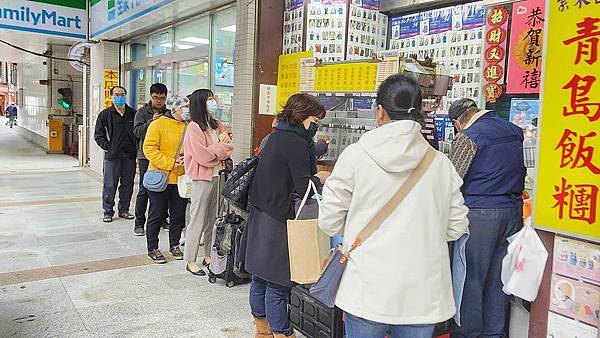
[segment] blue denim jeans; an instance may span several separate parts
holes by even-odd
[[[502,260],[506,256],[508,243],[507,238],[519,231],[523,225],[521,205],[512,208],[502,209],[471,209],[468,213],[470,236],[466,244],[466,277],[461,307],[461,327],[457,327],[452,321],[451,337],[460,337],[473,338],[481,336],[488,338],[506,337],[505,329],[509,304],[509,298],[502,290],[503,285],[501,281]]]
[[[432,338],[435,329],[435,325],[392,325],[379,323],[360,318],[347,313],[346,313],[344,322],[346,338],[384,338],[387,334],[391,338]]]
[[[266,281],[258,277],[253,276],[251,281],[249,297],[252,315],[256,318],[266,318],[272,331],[287,336],[292,335],[293,331],[289,318],[288,311],[288,307],[291,288]]]

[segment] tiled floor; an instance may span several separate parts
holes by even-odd
[[[139,264],[132,267],[57,277],[51,273],[53,267],[75,264],[94,264],[103,259],[133,259],[146,251],[145,237],[133,237],[133,221],[118,219],[109,224],[102,223],[100,206],[101,186],[96,177],[77,165],[74,159],[61,155],[48,155],[41,149],[19,137],[15,129],[11,130],[0,123],[0,256],[0,337],[253,337],[253,331],[247,299],[248,286],[239,286],[229,289],[222,284],[210,285],[205,277],[196,277],[186,272],[182,262],[170,262],[164,265]],[[24,278],[31,269],[40,269],[48,274],[35,275],[34,281],[26,282]],[[161,243],[163,250],[168,238],[161,232]]]

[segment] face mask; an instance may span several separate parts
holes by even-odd
[[[184,121],[188,121],[191,120],[191,114],[189,109],[187,108],[183,108],[180,113],[181,116]]]
[[[211,99],[207,101],[207,108],[209,111],[210,112],[214,114],[218,108],[218,106],[216,100],[212,99]]]
[[[318,128],[319,127],[317,123],[313,122],[311,122],[308,129],[307,128],[308,133],[311,138],[315,136],[317,132]]]
[[[113,102],[115,106],[119,107],[123,107],[126,103],[126,97],[124,96],[113,96]]]

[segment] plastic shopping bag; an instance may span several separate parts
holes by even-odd
[[[507,255],[503,260],[501,278],[504,286],[503,291],[508,295],[514,295],[528,301],[533,301],[537,296],[544,271],[548,255],[547,251],[535,230],[531,225],[531,219],[528,219],[523,229],[508,239],[509,243]]]

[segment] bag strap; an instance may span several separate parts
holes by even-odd
[[[347,254],[348,254],[358,247],[376,231],[393,212],[413,188],[418,183],[433,161],[435,157],[436,151],[430,146],[416,168],[412,171],[408,177],[403,183],[395,194],[384,206],[358,235]]]
[[[181,139],[174,157],[174,158],[176,162],[179,157],[179,156],[181,149],[183,146],[185,139],[186,132],[188,125],[188,123],[186,122]],[[173,171],[175,167],[175,164],[174,164],[170,171],[169,172]]]
[[[298,210],[296,214],[295,220],[297,220],[301,212],[307,201],[310,194],[311,190],[315,192],[316,199],[319,206],[321,205],[321,200],[319,196],[318,195],[318,191],[313,181],[309,177],[307,190],[303,198]]]

